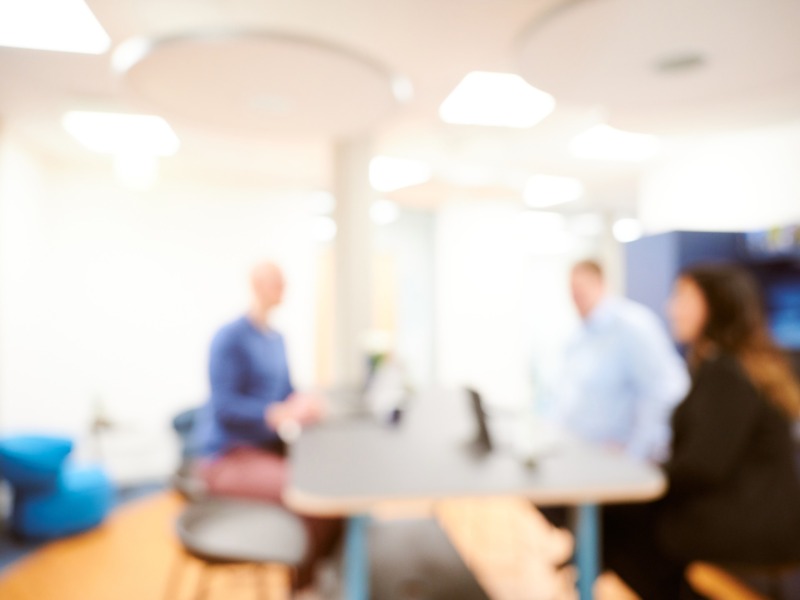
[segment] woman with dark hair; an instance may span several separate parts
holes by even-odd
[[[639,595],[648,600],[680,598],[686,591],[682,573],[689,561],[702,560],[731,565],[772,565],[800,559],[800,483],[794,457],[791,423],[800,416],[800,390],[787,361],[770,337],[757,283],[747,272],[734,266],[713,265],[692,267],[679,276],[668,308],[675,340],[687,345],[687,358],[692,375],[692,389],[673,415],[672,458],[664,465],[669,486],[666,496],[654,505],[611,507],[606,511],[606,561]]]

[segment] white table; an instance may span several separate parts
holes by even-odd
[[[554,452],[543,457],[532,468],[511,454],[498,451],[483,455],[471,452],[467,445],[474,428],[465,395],[459,392],[432,392],[420,395],[398,428],[389,428],[366,420],[329,423],[305,432],[294,445],[290,453],[291,479],[284,496],[287,504],[297,512],[322,516],[345,516],[350,519],[345,550],[345,583],[348,600],[368,600],[368,558],[366,546],[367,515],[382,502],[434,500],[446,498],[506,495],[525,496],[538,505],[572,505],[578,509],[576,560],[579,571],[579,587],[582,600],[591,599],[591,587],[599,569],[599,503],[648,501],[663,493],[666,480],[657,468],[609,451],[573,440],[564,440]]]

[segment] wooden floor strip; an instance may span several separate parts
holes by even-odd
[[[167,578],[181,550],[172,525],[185,502],[173,492],[163,492],[127,505],[115,512],[103,526],[87,533],[51,543],[5,570],[0,576],[0,599],[7,600],[158,600],[165,597]],[[572,552],[572,539],[568,533],[553,529],[527,501],[513,498],[491,498],[478,500],[453,500],[438,503],[434,512],[455,546],[493,600],[571,600],[575,597],[573,572],[570,568],[557,570],[554,566],[564,561]],[[254,573],[243,568],[231,568],[213,576],[208,600],[236,600],[256,597],[252,588]],[[198,566],[189,564],[170,600],[183,600],[191,597],[197,580]],[[264,585],[269,598],[285,598],[286,573],[279,569],[270,572]],[[597,599],[629,598],[622,587],[606,579],[598,589]]]

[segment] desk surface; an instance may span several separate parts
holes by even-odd
[[[288,505],[299,512],[320,515],[345,515],[365,513],[382,502],[404,500],[432,500],[444,498],[495,495],[524,495],[539,505],[643,501],[657,497],[664,491],[665,480],[659,469],[606,450],[571,439],[564,439],[553,452],[542,457],[532,468],[515,456],[498,451],[482,455],[470,451],[467,442],[472,436],[474,427],[468,409],[467,398],[459,392],[434,392],[418,396],[413,408],[398,427],[390,428],[368,421],[333,422],[304,432],[292,448],[290,456],[290,481],[284,496]]]

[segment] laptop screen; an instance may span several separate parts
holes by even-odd
[[[477,427],[477,433],[475,441],[475,445],[487,452],[492,450],[493,445],[481,396],[476,390],[467,387],[467,391],[473,415],[475,419]]]

